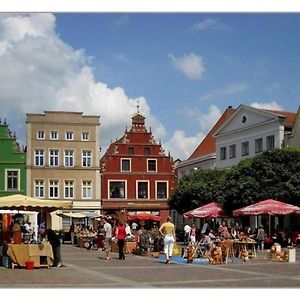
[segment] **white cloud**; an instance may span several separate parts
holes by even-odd
[[[188,78],[193,79],[198,79],[202,78],[204,71],[205,73],[204,63],[202,57],[193,53],[189,53],[191,54],[184,54],[184,56],[180,58],[180,57],[176,58],[174,55],[170,54],[168,56],[171,60],[173,66],[178,70],[185,74]]]
[[[189,120],[191,120],[197,124],[198,124],[198,132],[193,136],[187,136],[184,131],[180,130],[176,130],[171,138],[165,145],[166,149],[171,149],[171,155],[175,158],[179,158],[184,159],[188,158],[214,125],[221,115],[220,109],[216,105],[211,105],[208,109],[208,111],[200,111],[199,108],[191,107],[193,108],[184,108],[179,114],[183,115]]]
[[[224,24],[215,19],[208,18],[204,20],[200,22],[199,22],[193,26],[192,26],[191,30],[195,31],[212,30],[218,30],[227,28],[228,27]]]
[[[263,103],[255,102],[251,103],[250,106],[261,109],[276,110],[280,111],[284,111],[283,107],[281,107],[276,101],[272,101],[268,103]]]
[[[126,14],[122,15],[117,18],[114,18],[113,20],[115,25],[118,26],[118,27],[128,23],[130,21],[130,17]]]
[[[247,89],[248,88],[248,84],[244,83],[240,83],[236,84],[233,84],[226,87],[224,89],[213,91],[204,95],[200,97],[200,100],[205,100],[203,101],[214,99],[222,96],[235,94],[243,91]]]
[[[55,16],[43,13],[42,14],[2,15],[0,19],[0,100],[1,110],[0,115],[2,119],[6,118],[11,130],[17,131],[17,139],[25,145],[25,123],[26,113],[41,113],[46,110],[59,110],[80,111],[85,114],[100,115],[101,128],[100,143],[104,152],[111,141],[122,136],[126,126],[131,126],[131,117],[136,111],[136,106],[138,99],[140,104],[140,111],[146,116],[147,126],[152,127],[152,131],[156,138],[165,138],[166,132],[161,122],[152,115],[145,97],[129,98],[122,87],[111,88],[105,83],[96,81],[90,63],[90,59],[82,49],[76,50],[61,40],[55,30],[56,25]]]

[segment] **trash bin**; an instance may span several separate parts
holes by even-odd
[[[288,262],[296,262],[296,249],[294,248],[290,248],[292,249],[288,249]]]

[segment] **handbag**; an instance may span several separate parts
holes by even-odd
[[[174,256],[178,256],[180,254],[180,250],[179,246],[175,244],[173,248],[172,255]]]

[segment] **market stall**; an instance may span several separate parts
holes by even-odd
[[[20,245],[12,244],[8,244],[7,254],[10,258],[12,262],[12,267],[17,266],[25,267],[27,262],[32,262],[34,267],[50,267],[53,261],[53,253],[52,248],[49,242],[38,244],[18,244]]]

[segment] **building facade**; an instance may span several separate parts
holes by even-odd
[[[16,136],[11,131],[6,121],[2,122],[0,119],[0,196],[6,196],[16,194],[26,194],[26,155],[24,151],[22,151],[16,139]]]
[[[295,124],[297,114],[290,112],[265,110],[247,106],[245,105],[240,105],[232,115],[215,133],[216,147],[216,168],[220,169],[227,168],[237,165],[241,160],[252,157],[265,151],[272,150],[274,147],[280,149],[287,146],[286,141],[287,142]]]
[[[86,116],[79,112],[69,112],[47,111],[43,114],[27,114],[27,194],[34,197],[48,199],[71,200],[73,203],[73,211],[96,211],[100,212],[101,205],[100,200],[100,180],[99,163],[100,159],[99,126],[100,128],[99,116]],[[47,220],[48,224],[53,228],[61,228],[62,224],[62,219],[51,213],[51,223]]]
[[[138,112],[132,118],[132,125],[130,130],[126,130],[122,138],[112,143],[104,155],[101,160],[101,190],[103,214],[114,214],[120,219],[125,221],[128,215],[132,215],[143,212],[160,216],[161,222],[164,222],[169,214],[169,209],[167,200],[173,191],[175,183],[175,173],[173,160],[170,156],[165,154],[160,143],[156,143],[151,132],[146,130],[145,123],[145,117]]]

